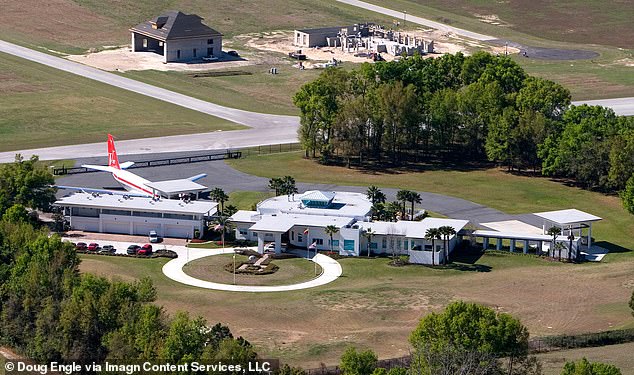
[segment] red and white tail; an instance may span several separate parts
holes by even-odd
[[[118,169],[121,169],[115,147],[113,136],[110,134],[108,134],[108,140],[107,144],[108,150],[108,166],[111,167]]]

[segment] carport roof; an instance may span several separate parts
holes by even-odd
[[[203,18],[194,14],[185,14],[179,11],[169,11],[153,19],[139,24],[131,28],[130,31],[139,33],[163,41],[178,39],[204,37],[221,36],[221,33],[202,23]]]
[[[533,214],[535,215],[552,222],[560,225],[569,224],[592,222],[602,220],[602,218],[576,209],[566,209],[564,210],[560,210],[536,213]]]
[[[261,219],[248,229],[253,231],[274,232],[286,232],[295,226],[308,227],[320,227],[325,228],[326,226],[333,225],[338,228],[341,228],[354,222],[355,219],[348,217],[337,217],[310,215],[291,214],[278,214],[274,215],[262,215]]]
[[[155,182],[146,183],[147,186],[158,191],[167,195],[172,195],[181,193],[196,192],[205,190],[207,187],[190,180],[186,179],[179,179],[175,180],[171,180]]]

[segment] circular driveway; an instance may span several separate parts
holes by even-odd
[[[321,266],[323,271],[320,276],[311,280],[297,284],[270,286],[255,286],[237,285],[217,283],[198,279],[188,275],[183,271],[183,267],[188,263],[194,260],[210,256],[222,254],[230,254],[234,252],[233,248],[223,249],[197,249],[180,247],[176,249],[171,249],[178,253],[178,258],[172,260],[166,263],[162,269],[164,275],[173,280],[188,285],[208,289],[225,291],[246,292],[278,292],[291,291],[311,288],[327,284],[337,279],[342,273],[341,265],[335,260],[319,253],[310,260]]]

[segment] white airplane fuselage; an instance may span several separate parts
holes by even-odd
[[[153,192],[151,188],[146,185],[151,182],[131,172],[124,170],[113,168],[111,172],[114,179],[118,182],[127,190],[138,194],[142,194],[151,197],[153,196]]]

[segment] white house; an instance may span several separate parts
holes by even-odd
[[[385,253],[407,254],[414,263],[431,263],[431,241],[425,240],[426,230],[450,225],[458,233],[468,224],[467,220],[427,218],[419,222],[402,221],[394,222],[370,222],[371,205],[365,194],[345,192],[308,191],[302,195],[274,197],[259,203],[256,211],[239,211],[231,217],[236,229],[236,238],[258,242],[258,250],[263,253],[266,242],[273,243],[276,252],[282,252],[282,242],[296,248],[311,250],[331,250],[346,256],[357,256],[367,254],[368,249],[375,254]],[[443,244],[442,240],[436,240],[435,262],[439,263],[444,259],[442,254]],[[455,234],[448,239],[448,251],[452,252],[458,241],[460,234]],[[338,231],[331,236],[326,231],[327,226],[334,226]],[[372,233],[371,242],[368,234]]]

